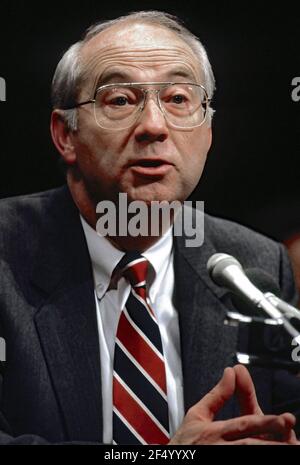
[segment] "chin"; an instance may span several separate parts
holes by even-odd
[[[133,201],[137,200],[142,201],[149,204],[153,201],[159,201],[157,202],[166,201],[171,202],[175,200],[181,200],[182,196],[180,196],[180,191],[174,180],[174,183],[153,182],[142,185],[136,186],[131,186],[123,191],[128,194],[128,201]]]
[[[171,202],[175,200],[181,200],[178,195],[176,195],[172,192],[169,191],[165,189],[161,189],[163,190],[154,190],[145,192],[145,191],[138,192],[132,193],[133,194],[128,193],[128,201],[133,201],[137,200],[142,201],[149,205],[152,201],[160,202],[164,201]]]

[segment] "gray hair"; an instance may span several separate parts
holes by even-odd
[[[161,11],[140,11],[138,12],[133,12],[115,19],[98,22],[87,29],[82,39],[71,46],[65,53],[58,64],[52,82],[52,100],[53,108],[62,109],[75,105],[82,77],[82,71],[80,61],[80,55],[82,47],[96,35],[112,26],[121,22],[133,22],[148,23],[162,26],[173,31],[187,44],[198,57],[204,80],[203,84],[207,91],[209,98],[212,98],[215,88],[215,80],[211,66],[205,49],[200,40],[183,25],[177,17]],[[77,131],[77,108],[74,109],[64,110],[64,115],[68,128],[73,131]],[[208,113],[208,119],[210,124],[213,112],[209,106]]]

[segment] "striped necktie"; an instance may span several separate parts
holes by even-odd
[[[137,252],[128,252],[118,264],[116,273],[118,277],[123,276],[131,283],[131,290],[119,320],[116,336],[114,359],[113,386],[113,444],[167,444],[169,440],[169,425],[165,368],[161,338],[159,328],[153,311],[150,306],[146,291],[146,278],[149,261]]]

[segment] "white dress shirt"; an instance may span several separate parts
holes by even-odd
[[[123,277],[119,280],[117,289],[108,289],[112,273],[115,267],[125,254],[113,246],[106,238],[101,236],[80,216],[88,247],[93,269],[100,350],[103,416],[103,443],[112,444],[112,387],[114,348],[117,327],[121,311],[124,307],[130,292],[130,285]],[[150,302],[159,324],[165,360],[170,431],[171,438],[183,420],[184,413],[181,358],[180,353],[180,341],[178,315],[172,301],[174,285],[173,246],[172,229],[159,239],[160,240],[142,254],[152,265],[149,270],[147,282],[150,284],[149,293]]]

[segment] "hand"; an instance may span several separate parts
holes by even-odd
[[[293,430],[296,421],[294,416],[288,412],[280,415],[264,415],[259,406],[251,377],[247,369],[240,364],[232,368],[226,368],[222,378],[213,389],[187,412],[182,424],[170,441],[169,445],[208,444],[269,444],[299,444]],[[213,421],[216,414],[223,406],[227,400],[231,398],[234,392],[237,396],[241,412],[241,417],[223,421]]]

